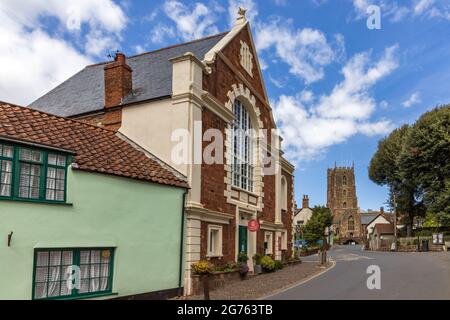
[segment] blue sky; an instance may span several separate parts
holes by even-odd
[[[450,0],[268,0],[188,1],[174,0],[148,1],[76,0],[2,0],[0,4],[0,43],[4,49],[0,54],[0,99],[26,105],[88,64],[105,60],[107,54],[119,49],[130,55],[190,40],[229,29],[233,23],[238,5],[246,7],[255,37],[272,106],[284,137],[288,158],[296,164],[296,198],[300,205],[302,194],[309,194],[313,204],[326,204],[326,169],[337,161],[338,165],[350,165],[355,160],[359,201],[361,209],[378,209],[386,200],[386,191],[370,182],[367,176],[367,167],[380,139],[401,124],[414,122],[421,114],[437,105],[450,102]],[[369,16],[367,9],[370,5],[377,5],[381,11],[381,30],[369,30],[366,23]]]

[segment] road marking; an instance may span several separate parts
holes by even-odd
[[[292,289],[303,285],[310,281],[311,281],[319,277],[329,271],[333,269],[336,265],[336,261],[330,258],[330,262],[333,264],[330,267],[325,269],[320,272],[315,274],[289,286],[278,290],[264,297],[257,299],[258,300],[270,300],[270,297],[272,297],[290,290]]]
[[[350,253],[351,254],[346,254],[338,255],[336,256],[336,260],[341,261],[349,261],[368,260],[375,260],[375,258],[371,257],[364,256]]]

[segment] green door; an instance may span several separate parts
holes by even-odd
[[[242,252],[248,253],[248,228],[244,226],[239,226],[239,253]]]

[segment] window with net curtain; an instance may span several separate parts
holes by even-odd
[[[233,110],[235,117],[235,119],[232,124],[232,185],[250,192],[253,192],[254,185],[253,176],[254,172],[253,159],[253,150],[254,144],[253,129],[249,112],[240,100],[236,100],[233,106]]]
[[[81,249],[56,249],[40,250],[36,251],[35,256],[34,285],[34,299],[77,298],[77,296],[88,295],[92,295],[111,292],[112,287],[113,248],[93,249]],[[73,266],[79,267],[79,283],[72,288],[69,287],[68,282],[69,275]]]
[[[10,197],[12,192],[12,176],[13,154],[13,147],[5,145],[0,144],[0,196],[6,197]]]
[[[38,149],[0,143],[0,198],[16,199],[20,200],[51,201],[64,202],[66,194],[66,174],[68,162],[68,157],[65,155]]]

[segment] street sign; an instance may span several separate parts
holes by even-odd
[[[259,231],[260,227],[260,225],[258,221],[254,219],[248,222],[248,230],[251,232],[255,232]]]

